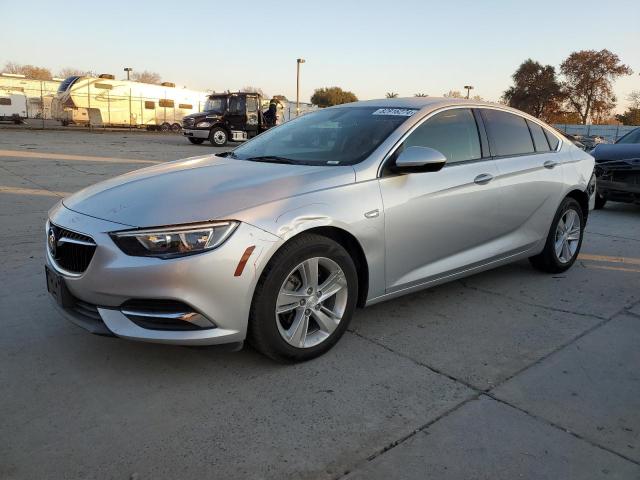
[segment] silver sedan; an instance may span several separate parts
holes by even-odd
[[[50,211],[46,229],[46,272],[48,289],[67,318],[95,333],[142,341],[188,345],[232,344],[239,347],[246,339],[267,356],[284,361],[308,360],[330,349],[344,333],[356,307],[362,307],[528,257],[534,267],[547,272],[561,272],[570,268],[578,255],[595,188],[594,159],[536,118],[503,106],[454,99],[414,98],[365,101],[320,110],[268,131],[228,153],[191,158],[143,169],[91,186],[63,200]]]

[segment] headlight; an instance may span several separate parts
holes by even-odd
[[[198,122],[196,125],[196,127],[201,128],[207,128],[211,127],[212,124],[209,122],[204,121],[202,122]]]
[[[234,231],[240,222],[234,221],[220,222],[201,224],[116,232],[110,234],[114,241],[124,253],[134,256],[146,256],[164,258],[172,258],[199,253],[211,250],[221,245]]]

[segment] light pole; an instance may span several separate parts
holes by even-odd
[[[301,58],[297,58],[297,74],[296,95],[296,117],[299,116],[299,106],[300,86],[300,64],[305,63],[305,59]]]
[[[466,98],[469,99],[470,97],[470,91],[475,88],[474,87],[470,85],[465,85],[464,88],[465,89],[467,90]]]
[[[130,72],[133,71],[133,68],[129,67],[125,67],[124,69],[125,73],[126,71],[127,77],[128,82],[130,79]]]

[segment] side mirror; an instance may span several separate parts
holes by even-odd
[[[429,147],[411,146],[404,149],[398,156],[392,169],[396,173],[405,173],[434,172],[443,168],[447,160],[443,153]]]

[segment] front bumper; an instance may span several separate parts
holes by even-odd
[[[183,135],[187,137],[195,138],[208,139],[209,137],[210,131],[206,129],[183,129]]]
[[[58,226],[85,234],[93,238],[97,246],[88,268],[81,275],[69,276],[59,269],[45,246],[47,266],[63,277],[66,288],[82,308],[59,307],[66,317],[74,323],[94,333],[115,335],[119,337],[147,342],[189,345],[207,345],[242,342],[245,338],[251,302],[256,283],[268,259],[281,242],[280,238],[243,222],[224,244],[210,252],[167,260],[125,255],[114,243],[107,233],[131,227],[75,213],[60,204],[50,211],[49,220]],[[145,328],[127,316],[127,303],[135,302],[174,301],[186,305],[203,317],[210,327],[196,330],[180,330]],[[241,275],[236,276],[236,268],[246,249],[251,246],[255,247]]]

